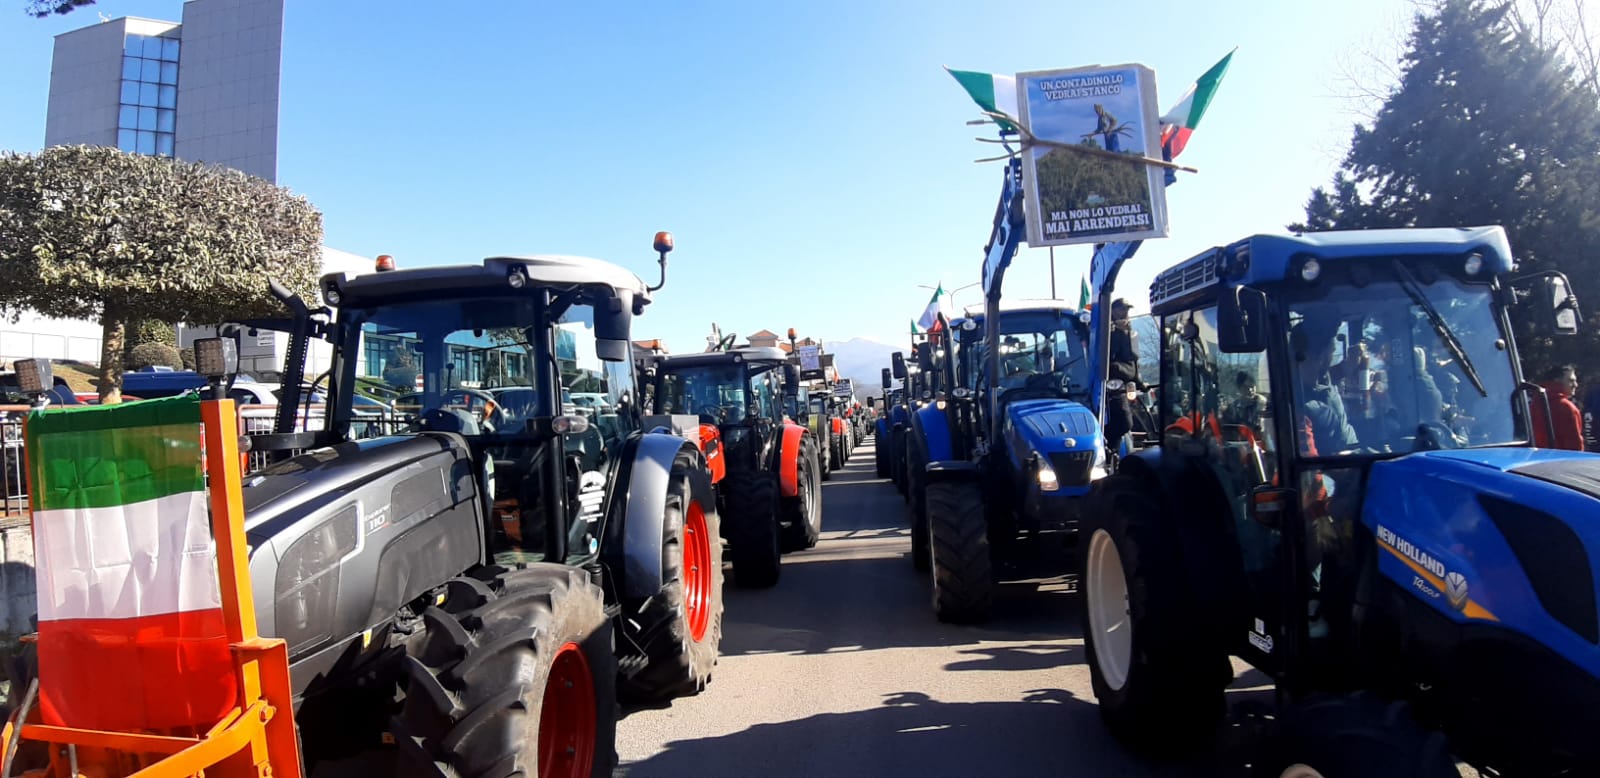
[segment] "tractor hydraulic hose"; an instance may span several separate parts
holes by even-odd
[[[33,704],[38,691],[38,677],[33,677],[30,681],[19,709],[16,715],[17,726],[13,728],[7,741],[4,764],[0,768],[0,778],[10,778],[17,750],[20,740],[20,732]]]

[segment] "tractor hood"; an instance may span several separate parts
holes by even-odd
[[[1077,402],[1063,399],[1032,399],[1013,402],[1007,405],[1005,411],[1009,427],[1034,451],[1042,454],[1097,449],[1100,435],[1097,421],[1089,409]]]
[[[246,531],[255,537],[271,537],[281,527],[335,502],[348,502],[352,492],[360,490],[368,483],[434,455],[464,446],[446,435],[423,434],[358,440],[309,451],[245,477],[243,496],[246,511]],[[378,506],[367,505],[369,511]]]
[[[1522,448],[1497,448],[1423,452],[1371,464],[1361,517],[1377,541],[1379,571],[1454,622],[1504,627],[1533,639],[1596,676],[1600,676],[1600,583],[1595,574],[1600,561],[1600,456]]]

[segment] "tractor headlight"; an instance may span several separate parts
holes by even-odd
[[[1041,458],[1038,463],[1036,473],[1036,478],[1042,492],[1053,492],[1059,490],[1059,483],[1055,471],[1045,460]]]
[[[1117,391],[1123,389],[1124,385],[1124,381],[1120,379],[1109,379],[1106,383],[1106,388],[1111,391]]]
[[[1320,274],[1321,269],[1319,261],[1313,258],[1307,258],[1300,267],[1300,274],[1302,279],[1308,283],[1316,281]]]
[[[1482,269],[1483,261],[1483,256],[1479,253],[1475,252],[1468,255],[1464,262],[1464,270],[1467,275],[1476,275]]]
[[[972,391],[966,387],[958,387],[952,390],[952,396],[957,399],[969,399],[972,395]]]
[[[1094,460],[1090,470],[1090,478],[1091,482],[1106,477],[1107,473],[1106,468],[1107,459],[1103,445],[1096,447]]]

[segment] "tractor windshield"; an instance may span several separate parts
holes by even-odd
[[[1002,318],[999,357],[999,375],[997,383],[1002,390],[1047,384],[1069,397],[1087,396],[1089,376],[1086,343],[1079,328],[1065,317],[1043,313],[1027,315],[1007,315]],[[963,332],[958,357],[960,367],[958,380],[971,387],[984,369],[986,354],[982,328],[971,332]]]
[[[1489,287],[1436,273],[1415,274],[1399,261],[1373,265],[1375,277],[1364,285],[1329,284],[1314,298],[1289,302],[1289,361],[1299,417],[1295,426],[1300,454],[1311,456],[1403,453],[1420,450],[1515,443],[1525,438],[1523,423],[1511,411],[1516,385]]]
[[[690,413],[698,415],[702,422],[713,424],[737,423],[748,416],[771,417],[776,398],[764,375],[747,378],[744,365],[738,364],[714,364],[676,367],[663,372],[657,392],[657,411],[661,413]]]
[[[392,433],[409,428],[457,432],[470,437],[509,437],[526,433],[529,421],[541,416],[582,415],[589,417],[592,431],[618,444],[631,428],[632,372],[626,363],[600,361],[596,353],[591,306],[580,303],[567,307],[549,335],[527,329],[527,323],[536,321],[533,300],[512,298],[485,305],[482,300],[439,300],[341,311],[342,319],[359,333],[359,346],[344,360],[343,371],[357,394],[375,398],[392,406],[391,418],[378,420],[361,417],[351,431],[358,436]],[[539,387],[534,367],[542,355],[553,360],[559,388],[554,391]]]

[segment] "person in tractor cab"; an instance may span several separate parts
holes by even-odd
[[[1253,432],[1259,433],[1261,420],[1270,412],[1266,397],[1258,392],[1255,379],[1248,371],[1241,370],[1236,373],[1234,382],[1237,390],[1237,395],[1224,412],[1224,422],[1231,425],[1248,426]]]
[[[1580,413],[1572,398],[1577,393],[1578,385],[1575,368],[1571,365],[1557,365],[1546,370],[1541,376],[1540,384],[1547,392],[1549,411],[1549,422],[1546,418],[1545,404],[1537,401],[1530,403],[1534,442],[1537,447],[1583,451],[1584,447],[1583,428]],[[1555,437],[1551,439],[1550,432],[1553,425]]]
[[[1300,453],[1306,456],[1330,455],[1356,448],[1359,444],[1356,432],[1349,422],[1341,395],[1330,374],[1337,335],[1338,320],[1318,320],[1306,317],[1291,328],[1290,339],[1291,353],[1295,361],[1295,371],[1301,390],[1298,396],[1302,398],[1297,425]]]

